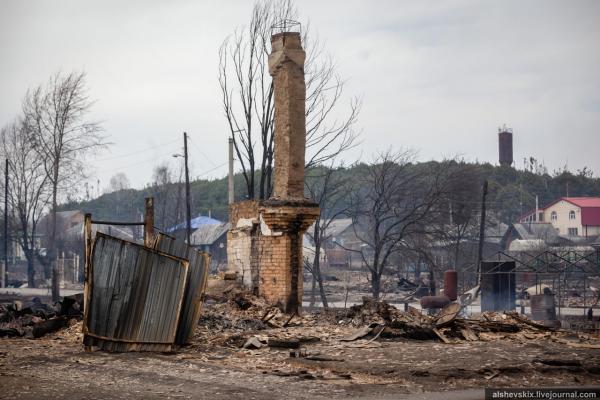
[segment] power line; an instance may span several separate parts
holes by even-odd
[[[146,159],[135,163],[124,165],[114,168],[105,169],[99,170],[94,170],[94,172],[98,173],[102,173],[120,170],[131,167],[148,163],[155,162],[160,158],[168,156],[171,156],[174,150],[170,150],[170,151],[157,156],[154,156],[151,158]]]
[[[226,162],[213,168],[209,170],[202,173],[203,174],[198,175],[198,177],[201,177],[206,175],[228,164],[228,162]]]
[[[144,149],[129,153],[116,156],[109,157],[95,160],[96,161],[106,161],[127,157],[138,154],[164,146],[170,144],[177,142],[179,141],[177,139],[171,141],[158,144],[154,146],[150,147]]]
[[[214,167],[215,165],[215,164],[200,148],[195,142],[195,141],[191,139],[192,138],[188,136],[188,139],[200,153],[203,157],[205,157]]]

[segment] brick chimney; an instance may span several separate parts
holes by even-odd
[[[273,197],[283,199],[304,199],[304,175],[306,132],[305,112],[306,90],[304,75],[304,69],[305,53],[301,45],[300,33],[294,32],[284,32],[273,35],[271,39],[272,47],[272,52],[269,56],[269,71],[273,78],[274,84],[275,114],[275,153]]]
[[[272,36],[272,52],[269,56],[269,71],[273,78],[274,90],[274,185],[272,197],[264,201],[251,200],[230,204],[230,221],[232,227],[228,233],[228,258],[229,270],[237,273],[238,278],[246,288],[256,292],[270,303],[279,306],[285,313],[300,313],[302,305],[303,275],[302,239],[306,230],[319,216],[319,206],[311,200],[304,197],[304,173],[306,138],[305,113],[306,89],[304,74],[305,53],[302,48],[300,34],[295,32],[282,32]]]

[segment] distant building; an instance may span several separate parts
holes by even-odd
[[[321,250],[322,266],[349,266],[352,261],[352,255],[349,249],[356,250],[360,249],[362,242],[355,234],[352,218],[340,218],[331,220],[320,220],[321,227],[327,225],[322,237]],[[304,248],[305,252],[304,256],[312,259],[314,256],[314,222],[307,230],[304,236]]]
[[[502,248],[509,251],[532,251],[549,247],[564,246],[570,243],[560,236],[557,230],[550,223],[538,222],[519,222],[511,225],[502,239]]]
[[[519,223],[530,223],[535,222],[550,223],[557,231],[558,235],[575,237],[579,236],[584,237],[594,237],[600,235],[600,197],[563,197],[539,209],[536,216],[536,210],[530,211],[519,218]]]
[[[222,222],[217,224],[203,224],[196,228],[191,235],[191,241],[192,245],[211,254],[211,262],[212,270],[216,270],[221,266],[227,266],[227,233],[230,227],[229,223]]]
[[[211,270],[215,270],[224,265],[227,265],[227,233],[230,227],[230,223],[225,223],[216,219],[206,216],[198,216],[191,219],[191,235],[190,237],[191,245],[211,254]],[[165,230],[166,232],[182,240],[186,240],[187,225],[185,221]]]
[[[217,220],[212,218],[208,216],[198,216],[191,219],[190,222],[192,232],[197,229],[204,225],[215,225],[222,224],[222,221]],[[167,229],[165,231],[178,237],[184,237],[187,227],[187,225],[185,221]]]

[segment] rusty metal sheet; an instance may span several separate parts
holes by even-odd
[[[461,311],[461,306],[457,303],[450,303],[444,307],[439,314],[436,321],[436,327],[442,327],[452,322]]]
[[[84,317],[84,344],[88,346],[97,346],[108,351],[127,351],[136,350],[161,351],[170,350],[175,341],[186,285],[189,264],[187,260],[98,232],[95,240],[86,281],[88,301]]]
[[[155,249],[157,250],[189,261],[189,265],[180,320],[177,328],[176,343],[180,345],[187,344],[193,335],[194,331],[199,319],[202,305],[203,297],[206,287],[210,263],[210,256],[208,253],[199,251],[194,248],[189,246],[183,241],[161,233],[159,233],[155,243]]]

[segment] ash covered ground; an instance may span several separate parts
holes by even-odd
[[[485,313],[476,317],[453,316],[450,322],[438,324],[438,316],[427,316],[414,309],[404,312],[384,302],[365,299],[363,304],[348,308],[289,317],[260,299],[246,293],[232,291],[227,296],[207,301],[191,344],[170,353],[110,353],[98,351],[85,352],[82,343],[81,322],[76,315],[69,316],[64,327],[35,339],[27,326],[19,327],[21,318],[29,325],[30,318],[26,316],[14,317],[10,324],[24,335],[0,338],[0,398],[23,399],[54,398],[182,398],[247,399],[308,398],[430,398],[436,393],[444,398],[479,398],[484,387],[565,386],[597,386],[600,382],[600,340],[598,336],[547,328],[515,313]]]

